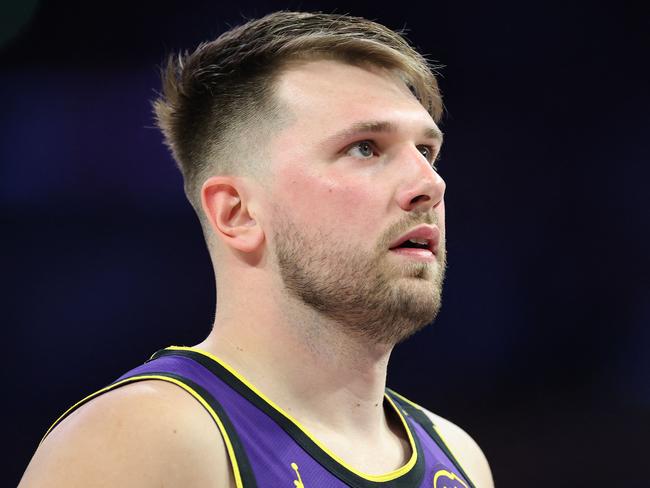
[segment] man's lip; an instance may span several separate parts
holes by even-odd
[[[433,254],[437,254],[440,240],[440,229],[435,225],[430,225],[422,224],[410,230],[395,240],[390,244],[389,249],[393,249],[396,248],[405,242],[410,239],[426,239],[428,242],[428,248]]]

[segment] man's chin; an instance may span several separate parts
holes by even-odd
[[[429,295],[439,293],[440,284],[439,281],[434,274],[429,271],[426,270],[422,271],[403,275],[394,280],[395,286],[398,288],[405,288],[409,294],[415,293]]]

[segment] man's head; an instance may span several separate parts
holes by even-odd
[[[276,95],[276,82],[282,73],[300,63],[322,59],[335,60],[357,66],[380,66],[393,72],[404,80],[436,122],[442,114],[442,104],[436,81],[425,59],[411,47],[400,35],[381,25],[362,18],[322,13],[278,12],[247,23],[228,31],[213,41],[201,44],[193,53],[170,57],[163,73],[162,95],[153,103],[158,123],[183,175],[186,194],[204,224],[200,193],[202,182],[211,174],[255,175],[265,164],[260,149],[289,116]]]
[[[290,300],[298,301],[344,327],[347,332],[385,345],[400,341],[433,319],[440,305],[440,292],[445,268],[443,180],[432,167],[443,139],[435,123],[443,111],[436,81],[425,61],[400,36],[382,26],[363,19],[333,15],[282,12],[247,23],[198,48],[193,54],[170,62],[166,71],[163,97],[156,102],[159,123],[184,175],[186,192],[200,217],[209,242],[211,233],[237,259],[259,269],[255,256],[263,254],[272,261],[271,269]],[[402,237],[412,231],[434,251],[407,249]],[[252,197],[239,181],[258,181],[257,193]]]

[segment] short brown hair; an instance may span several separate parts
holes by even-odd
[[[442,102],[433,68],[401,35],[377,23],[362,18],[335,14],[290,12],[274,13],[231,29],[212,41],[200,44],[194,52],[170,56],[162,74],[162,94],[154,103],[157,123],[183,175],[185,192],[203,223],[200,191],[203,181],[212,174],[245,174],[250,170],[230,153],[232,148],[241,148],[240,134],[246,131],[255,135],[254,142],[260,144],[261,126],[280,116],[279,104],[273,94],[275,79],[292,63],[323,59],[336,60],[355,65],[374,65],[398,73],[436,122],[441,118]]]

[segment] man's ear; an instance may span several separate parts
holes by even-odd
[[[240,178],[229,176],[214,176],[207,179],[202,185],[201,196],[202,207],[216,237],[229,246],[242,252],[249,253],[258,250],[264,239],[264,232],[251,212],[247,193],[247,189]]]

